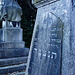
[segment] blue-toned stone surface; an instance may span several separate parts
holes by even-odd
[[[36,7],[40,7],[51,3],[59,1],[60,0],[32,0],[32,5],[33,3]]]
[[[62,38],[63,30],[62,32],[63,28],[63,24],[59,18],[52,13],[47,13],[45,14],[40,17],[41,19],[39,23],[37,24],[41,26],[37,26],[36,30],[35,39],[33,42],[32,50],[31,55],[32,55],[30,60],[29,71],[28,69],[29,75],[36,75],[34,74],[39,75],[60,75],[61,67],[61,58],[62,46],[61,48],[62,44]],[[38,66],[39,65],[41,66]]]
[[[19,57],[28,56],[29,49],[23,48],[19,48],[17,49],[0,49],[0,59],[8,58],[12,58]]]
[[[21,19],[22,11],[21,7],[18,5],[17,1],[13,0],[0,0],[0,9],[1,9],[0,13],[0,17],[1,19],[0,19],[2,22],[2,28],[0,30],[0,75],[9,75],[9,73],[15,72],[19,72],[23,71],[21,72],[25,71],[27,64],[26,66],[28,54],[29,53],[29,49],[27,48],[25,48],[25,42],[23,40],[23,31],[20,27],[20,23]],[[15,25],[17,26],[13,27],[14,23]],[[7,16],[6,18],[3,16]],[[3,21],[2,19],[3,17],[4,19]],[[9,18],[10,20],[10,21],[8,20]]]
[[[8,66],[18,64],[16,65],[20,64],[27,63],[27,58],[29,57],[26,56],[24,57],[20,57],[10,58],[4,59],[0,59],[0,67]]]
[[[4,28],[0,29],[0,75],[4,75],[9,73],[16,72],[24,71],[26,69],[26,65],[23,64],[27,63],[27,58],[24,57],[27,57],[29,52],[29,48],[25,48],[25,42],[23,40],[23,30],[21,28],[17,27],[6,27],[8,28]]]
[[[16,65],[3,67],[0,67],[0,75],[7,75],[5,74],[9,75],[9,73],[18,72],[25,71],[26,67],[26,64],[24,63],[22,64]]]
[[[0,35],[0,41],[7,42],[18,42],[16,41],[21,42],[23,39],[23,30],[21,28],[17,27],[11,27],[9,28],[4,28],[0,29],[0,33],[1,37]]]
[[[0,42],[0,48],[7,49],[15,48],[13,49],[18,48],[24,48],[25,46],[25,42],[22,41],[18,42],[20,41],[14,42],[10,42],[12,41],[8,42]]]
[[[39,59],[40,61],[37,60],[37,56],[35,56],[35,54],[43,52],[44,49],[46,52],[48,49],[52,50],[50,49],[52,48],[48,48],[47,50],[47,42],[44,41],[46,40],[48,40],[48,43],[51,36],[50,37],[46,37],[48,36],[47,32],[48,34],[49,30],[46,32],[45,33],[45,29],[43,30],[43,27],[47,28],[44,26],[46,22],[44,23],[41,22],[43,21],[45,14],[47,14],[52,13],[59,18],[60,18],[60,19],[63,23],[64,27],[63,25],[63,40],[62,38],[63,44],[61,45],[62,49],[61,55],[62,57],[61,68],[60,68],[61,70],[60,75],[62,74],[63,75],[74,75],[75,73],[75,0],[60,0],[55,2],[54,2],[50,4],[49,5],[49,1],[46,5],[45,2],[43,6],[43,3],[38,2],[38,6],[37,4],[33,4],[38,8],[37,13],[37,15],[35,25],[33,36],[31,46],[29,55],[28,62],[29,65],[28,65],[26,75],[28,75],[28,71],[29,73],[31,75],[30,73],[34,73],[32,72],[35,71],[34,69],[37,65],[37,68],[36,69],[43,69],[38,71],[39,70],[35,70],[37,71],[32,75],[36,74],[37,75],[47,75],[42,73],[46,70],[43,70],[44,65],[45,65],[44,63],[47,62],[47,58],[46,60],[45,58],[46,61],[42,61],[40,57],[41,54],[39,54]],[[54,75],[58,75],[56,74],[58,72],[54,70],[56,69],[52,69],[52,70],[48,68],[48,70],[48,71],[54,73],[52,72],[56,73]],[[38,67],[38,64],[33,62],[33,61],[38,62],[40,63],[44,62],[43,64],[41,68],[41,64]],[[44,48],[43,49],[39,51],[33,46],[36,44],[36,47],[40,48]],[[42,35],[46,35],[44,40],[42,39],[45,37],[40,37]],[[37,36],[39,35],[40,39],[35,37]],[[37,31],[41,33],[40,35],[38,34],[40,33],[36,33]],[[40,42],[39,44],[36,40],[40,41]],[[44,69],[46,69],[47,67],[46,65]],[[52,75],[54,74],[46,74],[48,75]],[[36,41],[37,43],[37,44],[35,43],[33,42]],[[34,48],[35,48],[35,53],[34,51],[33,47]],[[33,68],[31,68],[31,66],[35,67]],[[48,22],[47,23],[50,21],[48,19]],[[42,54],[43,55],[45,53],[42,53]],[[43,31],[42,34],[41,31]],[[54,50],[56,49],[52,49],[53,50]],[[60,55],[59,52],[58,54]],[[54,60],[53,63],[55,62]],[[41,73],[43,74],[38,74]],[[47,26],[47,24],[45,25]],[[36,57],[36,61],[35,59]],[[30,65],[31,63],[32,65]],[[51,22],[51,19],[50,20]],[[39,47],[40,46],[42,47]],[[37,51],[39,52],[36,52]],[[53,68],[53,65],[52,66]]]

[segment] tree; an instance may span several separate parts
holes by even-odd
[[[31,0],[18,0],[19,5],[22,7],[23,14],[22,17],[21,26],[23,29],[23,39],[25,42],[26,47],[30,47],[30,44],[32,36],[34,25],[36,14],[36,8],[33,7],[31,3]]]

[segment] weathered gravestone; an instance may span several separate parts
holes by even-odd
[[[75,43],[75,20],[74,22],[75,18],[75,1],[73,0],[32,0],[33,5],[38,8],[37,13],[37,15],[34,29],[32,41],[31,45],[30,50],[28,61],[27,72],[26,70],[26,75],[74,75],[75,73],[75,45],[74,47]]]
[[[2,6],[1,4],[0,14],[0,18],[2,22],[2,28],[0,30],[0,75],[3,75],[14,72],[20,72],[25,70],[26,69],[26,65],[28,53],[28,51],[30,49],[26,48],[25,47],[25,42],[23,40],[23,36],[22,38],[23,34],[23,31],[20,27],[21,16],[22,14],[22,10],[21,8],[15,0],[4,0]],[[13,24],[14,22],[16,26],[14,28]]]

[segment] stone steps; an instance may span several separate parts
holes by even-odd
[[[9,48],[24,48],[25,46],[25,42],[21,41],[22,42],[18,41],[20,42],[0,42],[0,48],[8,49]]]
[[[14,49],[15,48],[11,49],[0,49],[0,59],[11,58],[21,57],[28,56],[29,50],[28,48],[18,48]]]
[[[25,70],[24,72],[20,72],[9,74],[7,75],[25,75]]]
[[[20,64],[28,62],[27,61],[27,55],[26,57],[22,57],[12,58],[4,59],[0,59],[0,67],[8,66],[18,64],[16,65]]]
[[[29,49],[28,48],[25,48],[21,49],[0,49],[0,75],[6,75],[16,72],[17,73],[18,72],[19,73],[25,71],[26,67],[27,60],[28,56]]]
[[[27,61],[27,57],[29,53],[29,48],[26,48],[25,46],[25,42],[23,40],[23,35],[22,37],[23,33],[23,30],[21,28],[7,27],[8,28],[4,28],[0,29],[0,75],[7,75],[15,72],[15,73],[19,72],[18,73],[25,71],[26,67],[27,63],[26,65]]]
[[[0,67],[0,75],[6,75],[4,74],[8,75],[8,73],[18,72],[25,71],[27,63],[26,65],[26,63],[24,64],[14,65],[12,66]]]

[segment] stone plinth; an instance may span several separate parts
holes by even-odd
[[[13,27],[11,28],[4,28],[0,29],[0,33],[1,37],[0,35],[0,41],[7,42],[21,42],[23,39],[22,35],[23,37],[23,30],[21,28],[17,28]]]
[[[0,48],[6,49],[10,48],[8,49],[13,48],[24,48],[25,46],[25,42],[21,41],[23,42],[0,42]]]
[[[4,28],[0,29],[0,36],[1,34],[0,39],[1,42],[0,43],[0,48],[6,49],[11,48],[24,48],[25,46],[25,42],[22,41],[23,37],[22,38],[23,34],[22,36],[23,32],[24,31],[20,28],[16,28],[12,27],[14,28]]]
[[[12,48],[14,49],[0,49],[0,59],[9,58],[21,57],[28,56],[28,53],[29,49],[23,48],[16,48],[18,49]]]
[[[25,42],[23,40],[23,30],[21,28],[17,27],[6,27],[8,28],[4,28],[0,29],[0,75],[4,75],[9,73],[18,72],[24,71],[26,68],[27,58],[29,50],[28,48],[25,48]]]

